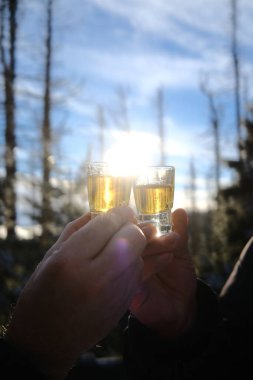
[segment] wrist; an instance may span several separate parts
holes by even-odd
[[[189,292],[187,289],[182,297],[177,296],[175,299],[169,293],[168,297],[164,292],[163,289],[159,289],[154,292],[147,287],[142,289],[139,298],[135,297],[134,304],[132,303],[130,310],[132,316],[143,325],[147,327],[151,331],[162,340],[173,340],[184,334],[195,324],[197,303],[196,296],[197,290],[197,279],[194,277],[194,284]]]
[[[165,351],[170,352],[174,355],[178,353],[182,354],[186,352],[190,355],[194,356],[196,352],[208,342],[208,338],[221,320],[220,310],[217,296],[208,285],[198,279],[197,283],[196,302],[195,314],[184,327],[178,335],[174,334],[173,338],[166,336],[162,336],[162,331],[158,334],[155,330],[144,325],[132,315],[130,315],[128,327],[126,330],[127,346],[131,345],[131,350],[135,351],[137,356],[141,355],[149,357],[149,355],[153,355],[152,351],[157,351],[159,355]],[[167,327],[171,332],[171,326]]]
[[[184,310],[181,309],[177,311],[179,312],[174,316],[173,321],[171,318],[169,323],[165,315],[164,321],[163,319],[153,321],[148,325],[146,325],[149,329],[153,331],[156,336],[162,341],[173,341],[178,339],[186,334],[193,329],[196,324],[197,314],[197,302],[195,296],[191,301],[191,303],[186,306],[183,306]],[[186,308],[187,312],[185,310]]]
[[[202,340],[206,341],[207,337],[216,329],[221,320],[220,306],[218,298],[214,291],[205,283],[202,280],[198,279],[197,284],[195,317],[188,329],[177,339],[178,343],[187,346],[196,346],[200,345]]]

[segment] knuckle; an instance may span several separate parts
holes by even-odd
[[[70,230],[75,229],[75,226],[74,221],[71,221],[67,223],[65,227],[65,230]]]

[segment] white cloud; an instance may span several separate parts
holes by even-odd
[[[161,84],[167,88],[176,89],[194,89],[198,86],[201,72],[216,72],[219,70],[225,70],[228,65],[228,60],[227,56],[214,54],[211,56],[209,51],[203,59],[177,55],[171,55],[169,51],[162,51],[144,50],[136,52],[123,51],[117,52],[108,51],[108,49],[98,51],[95,47],[91,48],[85,50],[86,59],[85,72],[90,81],[100,82],[102,92],[103,85],[108,84],[112,85],[116,88],[120,84],[131,87],[138,95],[146,97],[154,93]],[[77,47],[71,46],[67,55],[71,57],[76,57],[76,61],[80,61],[83,54]],[[82,76],[83,68],[79,66],[77,68]]]
[[[158,37],[171,40],[196,52],[196,48],[205,47],[205,40],[208,34],[212,34],[213,37],[224,37],[224,33],[230,33],[231,4],[229,0],[194,0],[190,1],[186,0],[130,0],[122,2],[117,0],[91,0],[90,3],[107,12],[124,19],[135,28],[144,32],[154,34]],[[239,22],[242,27],[240,35],[242,42],[249,42],[249,34],[247,33],[245,25],[251,26],[252,12],[253,12],[251,0],[242,0],[238,5]]]
[[[184,89],[198,87],[200,73],[206,72],[211,73],[220,72],[229,74],[231,67],[230,44],[230,20],[231,12],[229,0],[197,0],[191,1],[183,0],[179,1],[153,0],[130,0],[122,2],[115,0],[89,0],[90,7],[97,8],[116,18],[122,18],[127,24],[123,23],[122,29],[123,37],[119,40],[116,36],[120,27],[112,20],[109,24],[105,24],[111,31],[110,38],[100,32],[103,25],[91,33],[90,29],[84,29],[84,42],[82,46],[79,39],[65,50],[65,63],[76,66],[77,72],[87,77],[88,81],[100,83],[100,87],[110,84],[116,86],[120,84],[131,86],[139,96],[149,96],[161,84],[169,88]],[[245,42],[252,33],[252,28],[249,23],[246,29],[244,20],[249,20],[247,12],[253,8],[249,1],[243,0],[241,4],[240,41]],[[253,70],[252,62],[247,60],[247,71]],[[85,66],[79,64],[85,61]],[[89,38],[95,38],[95,42]]]

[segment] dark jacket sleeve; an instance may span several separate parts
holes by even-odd
[[[0,338],[0,380],[13,380],[17,379],[36,380],[47,380],[48,378],[40,372],[40,370],[34,366],[26,355],[21,351],[12,346],[12,345],[3,338]]]
[[[241,253],[232,271],[221,292],[220,301],[223,315],[230,323],[238,327],[242,327],[247,328],[248,332],[253,332],[253,237],[251,237]]]
[[[128,326],[125,332],[125,352],[124,357],[127,374],[129,379],[140,380],[211,380],[239,379],[246,370],[246,366],[243,366],[246,359],[240,362],[242,354],[238,354],[242,348],[236,346],[237,341],[233,341],[234,333],[223,319],[220,311],[220,307],[218,297],[206,284],[199,280],[197,291],[197,319],[195,325],[187,334],[174,342],[166,342],[161,340],[150,330],[138,322],[134,317],[130,315]]]

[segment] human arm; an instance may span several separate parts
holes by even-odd
[[[187,216],[184,210],[180,209],[173,213],[174,232],[159,238],[151,237],[144,253],[144,271],[143,282],[131,305],[131,312],[128,327],[125,332],[125,361],[128,374],[130,379],[147,380],[160,379],[189,379],[203,376],[202,369],[205,362],[201,357],[208,350],[217,350],[217,338],[223,340],[223,335],[218,333],[220,318],[218,298],[212,289],[197,278],[191,257],[188,249]],[[216,370],[220,362],[216,360],[215,366]]]
[[[131,209],[127,207],[120,207],[91,220],[89,214],[85,215],[68,225],[58,240],[41,261],[27,283],[20,296],[9,324],[5,338],[8,343],[24,353],[26,357],[50,379],[63,379],[80,354],[89,349],[103,338],[116,324],[129,307],[132,297],[136,290],[143,264],[141,254],[146,244],[146,239],[143,233],[135,224],[134,215]]]
[[[142,301],[138,308],[138,303],[131,305],[132,313],[129,318],[128,326],[125,332],[125,361],[129,379],[134,380],[203,380],[226,380],[247,378],[252,371],[252,359],[253,333],[251,313],[252,264],[253,238],[251,238],[242,252],[236,265],[223,289],[220,297],[207,284],[202,281],[192,272],[191,264],[187,265],[183,261],[181,270],[177,272],[177,265],[181,266],[180,257],[192,261],[190,253],[187,258],[187,220],[185,212],[175,210],[174,215],[174,230],[179,234],[179,241],[173,243],[166,237],[167,251],[162,249],[160,240],[151,239],[144,253],[144,271],[147,275],[138,295]],[[181,280],[181,276],[173,275],[177,273],[182,274],[190,289],[180,293],[186,295],[174,302],[174,297],[178,298],[178,289],[184,289],[180,283],[178,288],[177,282]],[[157,275],[162,268],[163,275],[172,276],[173,282],[161,281],[159,287],[152,288]],[[175,315],[182,316],[181,321],[188,321],[185,315],[188,310],[191,314],[190,323],[182,323],[174,324]],[[160,267],[161,257],[166,252],[164,259],[165,268]],[[161,302],[160,297],[164,300],[165,307],[160,309]],[[169,283],[173,291],[166,291]],[[173,326],[182,326],[180,328],[173,331]],[[180,301],[185,302],[185,306],[180,307]],[[172,266],[175,257],[179,260]],[[156,296],[148,297],[153,291]],[[183,250],[180,254],[180,246]],[[150,260],[146,260],[150,254]],[[150,251],[152,246],[152,256]],[[173,267],[173,273],[170,272]]]
[[[132,314],[143,324],[151,329],[164,339],[173,339],[181,335],[191,326],[195,319],[197,279],[193,262],[188,249],[188,218],[186,212],[182,209],[176,209],[173,214],[173,232],[160,237],[151,237],[147,246],[143,254],[144,262],[144,274],[142,284],[139,289],[132,302],[130,309]]]
[[[229,320],[230,324],[239,327],[247,328],[250,333],[251,330],[253,336],[253,281],[252,277],[253,271],[253,235],[245,245],[237,260],[220,293],[220,301],[222,310],[225,317]]]

